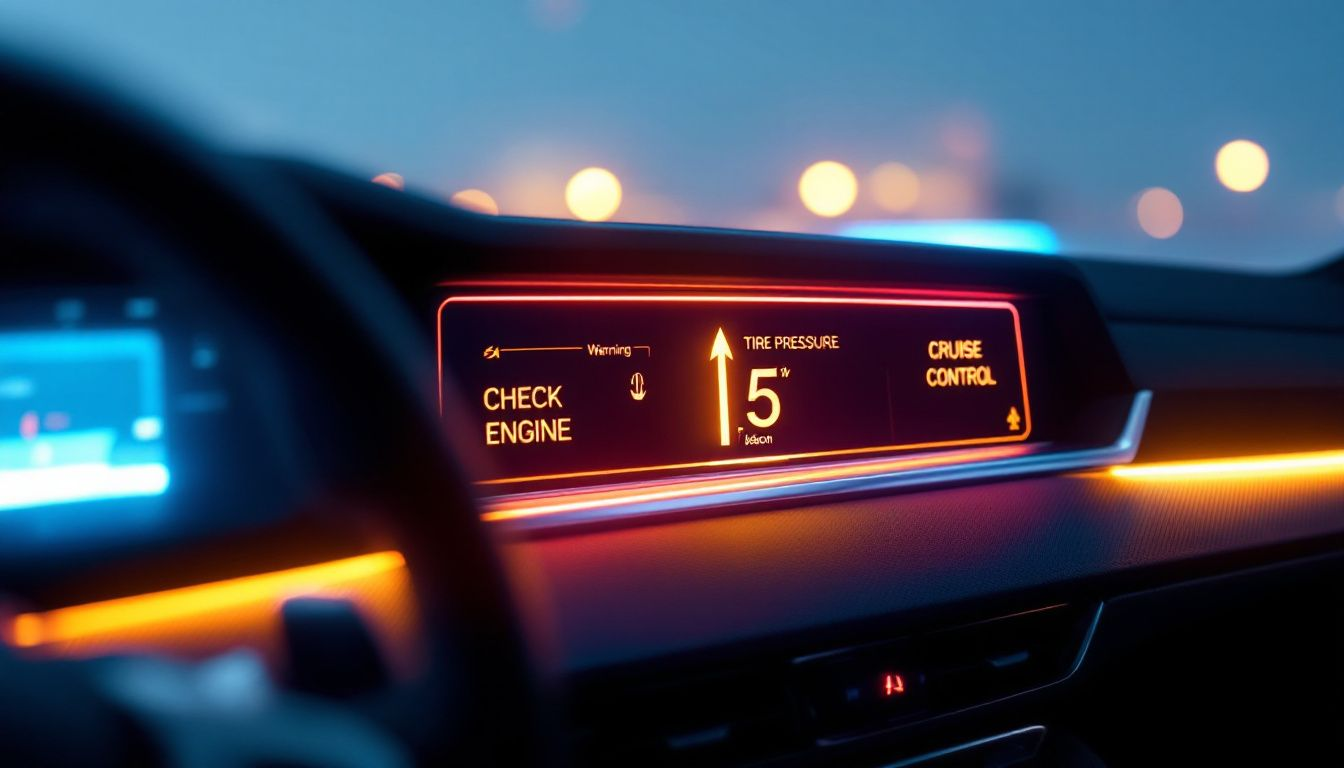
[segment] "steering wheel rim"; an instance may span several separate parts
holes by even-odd
[[[476,512],[473,494],[438,418],[426,335],[393,291],[319,211],[262,169],[231,162],[158,122],[134,115],[122,102],[20,58],[0,57],[0,97],[7,106],[7,149],[0,147],[0,178],[8,167],[52,161],[123,188],[200,242],[189,262],[166,263],[148,254],[131,268],[157,283],[228,307],[243,328],[280,329],[287,351],[303,350],[304,366],[336,381],[346,396],[356,392],[376,407],[330,413],[335,398],[288,392],[298,432],[316,434],[336,416],[356,439],[315,447],[309,462],[324,480],[375,501],[406,559],[419,601],[428,651],[427,669],[416,685],[402,688],[398,703],[427,725],[413,751],[429,761],[451,755],[454,761],[529,764],[542,760],[539,691],[527,643],[490,536]]]

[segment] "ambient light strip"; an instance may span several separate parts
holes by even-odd
[[[897,297],[922,297],[958,299],[1008,300],[1021,298],[1020,294],[995,291],[960,289],[916,288],[835,285],[730,283],[576,280],[461,280],[440,282],[438,286],[448,288],[503,288],[516,289],[629,291],[634,290],[688,290],[713,293],[728,291],[744,291],[768,294],[791,293]]]
[[[624,485],[616,489],[595,489],[566,493],[544,494],[528,497],[504,497],[491,504],[483,519],[492,522],[562,513],[588,511],[619,506],[674,500],[681,498],[740,492],[765,488],[837,480],[862,476],[1025,455],[1033,450],[1032,446],[1012,445],[872,461],[847,463],[762,473],[744,474],[701,480],[652,482]]]
[[[1317,452],[1240,457],[1189,461],[1181,461],[1111,467],[1108,472],[1116,478],[1152,480],[1174,480],[1221,477],[1254,478],[1312,474],[1344,473],[1344,449]]]
[[[669,464],[607,470],[597,470],[505,478],[477,481],[478,486],[515,485],[521,483],[625,475],[643,472],[722,468],[730,470],[754,465],[775,464],[803,459],[845,458],[867,454],[947,448],[960,448],[998,443],[1021,443],[1028,437],[1025,432],[1021,435],[881,446],[862,448],[773,455]]]
[[[1151,391],[1136,392],[1120,434],[1113,443],[1101,447],[1051,452],[1044,446],[1013,445],[989,447],[876,460],[677,481],[630,483],[582,491],[503,496],[485,499],[484,520],[523,531],[760,502],[841,494],[925,488],[956,483],[979,482],[1039,474],[1091,469],[1130,462],[1136,454],[1151,402]]]
[[[280,605],[288,598],[303,596],[342,596],[358,604],[362,593],[367,596],[376,590],[390,590],[401,598],[383,601],[388,604],[411,600],[404,557],[397,551],[386,551],[312,565],[38,612],[19,614],[10,623],[8,638],[11,644],[21,649],[92,641],[104,650],[193,628],[208,636],[214,624],[245,623],[250,619],[273,620]]]

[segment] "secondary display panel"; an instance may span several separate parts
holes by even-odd
[[[144,329],[0,332],[0,510],[163,494],[169,482],[165,436],[162,344],[157,333]]]
[[[446,298],[438,311],[441,388],[449,381],[465,401],[474,423],[469,427],[489,461],[491,474],[480,482],[508,493],[543,486],[579,487],[665,475],[684,475],[1026,440],[1033,429],[1022,338],[1017,308],[1009,301],[737,295],[593,294],[571,295],[463,295]]]

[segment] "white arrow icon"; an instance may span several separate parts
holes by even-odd
[[[721,326],[717,332],[711,351],[710,360],[717,360],[720,437],[721,446],[727,446],[731,444],[728,407],[728,392],[727,383],[726,360],[732,358],[732,354]]]

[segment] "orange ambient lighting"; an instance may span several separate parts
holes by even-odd
[[[1028,454],[1034,449],[1021,445],[1008,445],[900,458],[856,461],[822,467],[777,470],[701,480],[674,480],[633,483],[613,488],[539,494],[520,497],[486,500],[487,510],[481,517],[490,523],[569,512],[583,511],[711,494],[729,493],[917,469],[1007,458]]]
[[[50,651],[53,655],[82,657],[134,650],[173,650],[192,656],[210,654],[243,644],[271,655],[278,650],[278,609],[289,597],[310,596],[351,600],[385,646],[394,665],[412,648],[417,620],[408,571],[400,552],[386,551],[307,566],[15,616],[7,636],[13,646]]]
[[[1125,479],[1174,480],[1208,477],[1225,477],[1248,478],[1344,472],[1344,449],[1317,452],[1158,463],[1111,467],[1109,471],[1112,476]]]

